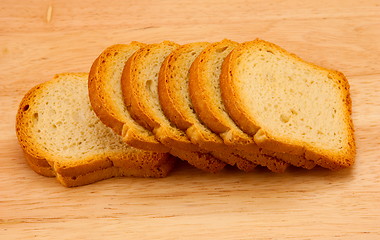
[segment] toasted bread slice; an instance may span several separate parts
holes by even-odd
[[[339,169],[350,166],[354,163],[355,147],[353,126],[351,118],[351,101],[349,93],[349,85],[343,74],[308,63],[272,43],[257,39],[253,41],[242,44],[234,49],[225,60],[222,67],[221,82],[222,97],[227,110],[233,119],[241,128],[245,132],[254,137],[255,142],[261,147],[270,150],[302,156],[313,161],[319,165],[331,169]]]
[[[190,100],[188,88],[190,67],[192,63],[202,50],[209,45],[209,43],[201,42],[185,44],[173,51],[166,59],[161,68],[158,86],[160,101],[164,112],[170,121],[187,134],[192,143],[196,144],[206,151],[210,152],[214,156],[231,165],[235,165],[239,168],[245,171],[253,170],[256,165],[250,161],[240,156],[235,149],[226,146],[220,137],[201,124],[192,108],[192,104]]]
[[[202,152],[200,148],[189,141],[184,132],[174,127],[165,116],[162,110],[159,102],[157,88],[159,71],[163,61],[178,45],[172,42],[165,41],[159,44],[153,44],[145,46],[136,52],[127,62],[124,69],[122,77],[122,86],[125,103],[133,118],[141,124],[148,128],[155,134],[156,138],[170,149],[170,153],[184,160],[188,161],[191,165],[208,172],[217,172],[223,169],[225,164],[206,152]]]
[[[226,111],[222,100],[219,81],[223,60],[234,48],[238,46],[238,43],[228,40],[215,43],[206,48],[196,59],[192,65],[190,73],[190,79],[189,83],[190,95],[195,110],[205,125],[221,136],[226,144],[239,150],[253,158],[247,158],[258,164],[267,167],[272,170],[276,170],[281,165],[283,170],[288,166],[285,162],[290,163],[296,166],[310,169],[314,167],[315,163],[311,161],[306,161],[302,157],[260,149],[255,143],[253,138],[246,134],[235,124]]]
[[[89,75],[89,95],[91,103],[95,112],[102,122],[114,130],[117,134],[122,135],[125,142],[134,147],[145,150],[160,152],[168,152],[169,149],[155,139],[154,135],[149,131],[137,123],[129,114],[123,100],[121,86],[121,76],[125,63],[132,54],[146,44],[136,42],[132,42],[129,44],[119,44],[111,46],[104,50],[94,62]]]
[[[88,96],[87,73],[68,73],[56,75],[53,80],[41,84],[31,89],[22,100],[19,107],[16,120],[16,131],[19,142],[25,154],[27,161],[33,170],[44,176],[55,176],[65,186],[69,187],[87,184],[104,179],[121,176],[152,177],[165,177],[173,167],[174,158],[168,158],[166,154],[142,151],[129,146],[123,142],[120,136],[116,134],[102,123],[93,111]]]

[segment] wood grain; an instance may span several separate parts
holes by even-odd
[[[307,1],[286,0],[282,1],[197,1],[150,1],[144,0],[120,1],[112,0],[102,1],[46,0],[21,1],[1,0],[0,5],[0,78],[0,239],[119,239],[362,239],[380,239],[380,53],[380,3],[376,1],[333,1],[329,0]],[[246,174],[230,168],[219,174],[205,174],[183,163],[166,179],[144,179],[128,178],[110,179],[86,186],[69,189],[62,187],[56,180],[36,175],[26,164],[16,138],[14,128],[16,110],[23,95],[36,84],[50,79],[56,73],[74,71],[88,71],[92,62],[103,49],[112,44],[129,42],[133,40],[150,43],[169,39],[181,44],[193,41],[216,41],[226,38],[243,42],[257,37],[271,41],[311,62],[344,72],[350,82],[358,152],[355,167],[337,172],[316,169],[311,171],[292,169],[283,175],[272,174],[262,169]]]

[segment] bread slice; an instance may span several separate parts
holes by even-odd
[[[326,69],[304,61],[298,57],[271,43],[258,39],[243,44],[234,49],[225,60],[222,67],[221,82],[222,95],[227,110],[236,123],[247,133],[254,137],[255,141],[260,147],[280,152],[303,156],[323,167],[331,169],[339,169],[350,166],[354,163],[355,150],[354,133],[351,117],[351,101],[349,93],[349,85],[343,74],[335,71]]]
[[[241,151],[246,155],[251,157],[251,161],[275,171],[281,165],[283,171],[287,166],[286,162],[299,167],[310,169],[314,167],[315,163],[311,161],[306,161],[302,157],[260,149],[255,143],[253,138],[246,134],[235,124],[226,111],[223,102],[220,89],[219,78],[223,61],[232,50],[240,44],[226,39],[213,44],[206,48],[195,60],[191,67],[189,83],[190,96],[195,110],[202,121],[207,126],[213,131],[220,134],[226,144]]]
[[[187,133],[187,135],[192,142],[221,160],[231,165],[235,165],[239,168],[245,171],[251,171],[256,165],[243,157],[234,149],[226,146],[220,137],[211,131],[201,123],[192,108],[192,104],[190,100],[188,87],[189,81],[189,73],[190,67],[194,60],[204,48],[206,48],[210,43],[198,42],[184,45],[173,51],[166,59],[161,68],[158,86],[160,101],[165,114],[171,122],[175,124],[178,128]]]
[[[136,42],[132,42],[129,44],[119,44],[111,46],[104,50],[94,62],[89,75],[89,95],[92,106],[95,112],[102,122],[113,129],[116,133],[123,136],[123,140],[128,144],[134,147],[145,150],[160,152],[168,152],[168,148],[155,139],[154,135],[149,131],[140,125],[132,118],[127,110],[123,100],[121,86],[121,76],[125,63],[133,53],[146,44]]]
[[[127,62],[124,69],[122,77],[122,86],[125,103],[133,118],[141,124],[149,128],[155,135],[157,139],[165,145],[170,148],[170,153],[182,159],[187,161],[192,165],[200,169],[210,172],[217,172],[223,169],[225,164],[211,155],[203,151],[197,146],[191,143],[183,131],[174,127],[165,116],[162,110],[158,97],[157,87],[158,81],[158,75],[163,61],[178,45],[172,42],[166,41],[159,44],[153,44],[145,46],[136,52]]]
[[[125,176],[148,177],[165,177],[173,167],[174,159],[168,158],[165,154],[143,151],[129,146],[122,141],[121,137],[103,124],[94,113],[89,102],[87,80],[89,75],[85,73],[67,73],[57,75],[50,81],[41,84],[31,89],[21,101],[16,118],[16,131],[19,142],[25,154],[27,161],[33,170],[44,176],[55,176],[65,186],[70,187],[82,185],[113,177]]]

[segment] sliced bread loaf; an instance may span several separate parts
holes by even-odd
[[[133,53],[146,44],[136,42],[132,42],[129,44],[119,44],[111,46],[104,50],[94,62],[91,68],[88,85],[89,87],[89,95],[91,103],[95,112],[102,122],[113,129],[117,134],[122,135],[125,142],[134,147],[146,150],[161,152],[168,152],[168,148],[155,139],[154,135],[136,122],[130,115],[125,106],[122,95],[121,84],[121,76],[125,63]]]
[[[241,128],[245,132],[254,137],[255,141],[260,147],[280,152],[303,156],[323,167],[334,169],[338,169],[350,166],[354,163],[355,147],[353,129],[351,118],[351,102],[348,83],[343,74],[308,63],[298,57],[271,43],[261,40],[256,40],[242,44],[234,49],[225,60],[222,67],[221,82],[222,97],[227,110],[232,118]]]
[[[31,89],[21,101],[16,118],[16,131],[19,142],[25,154],[27,162],[34,171],[45,176],[56,176],[59,181],[67,187],[78,186],[113,177],[124,176],[151,177],[165,177],[173,167],[174,159],[168,158],[166,154],[142,151],[131,147],[124,143],[120,137],[102,123],[93,111],[89,101],[87,80],[89,75],[85,73],[68,73],[56,75],[53,80],[41,84]]]
[[[223,40],[223,41],[215,43],[206,48],[195,60],[191,67],[189,85],[190,97],[193,103],[195,110],[205,125],[221,136],[226,144],[242,151],[249,156],[253,155],[254,159],[251,160],[262,166],[266,166],[270,169],[275,169],[279,166],[286,166],[285,162],[300,167],[310,169],[314,167],[315,163],[311,161],[307,161],[302,157],[261,149],[255,143],[253,137],[246,134],[235,124],[226,111],[222,100],[219,81],[223,60],[233,49],[240,44],[229,40]]]
[[[192,108],[192,104],[190,100],[188,88],[190,67],[194,60],[199,54],[210,43],[199,42],[184,45],[173,51],[166,59],[161,68],[158,87],[160,101],[165,114],[171,122],[175,124],[180,129],[186,132],[191,142],[199,146],[203,149],[209,152],[214,156],[231,165],[235,165],[239,168],[245,171],[251,170],[257,165],[240,156],[235,149],[226,146],[220,137],[201,124]]]
[[[170,153],[182,159],[187,161],[192,165],[200,169],[210,172],[216,172],[221,170],[226,165],[222,162],[206,152],[202,151],[199,147],[191,143],[186,136],[184,132],[172,125],[165,116],[162,110],[158,97],[157,87],[158,81],[158,75],[163,61],[178,45],[172,42],[166,41],[159,44],[153,44],[145,46],[136,52],[133,56],[129,58],[125,66],[122,77],[122,88],[126,105],[133,118],[142,125],[146,126],[155,134],[156,138],[170,149]]]

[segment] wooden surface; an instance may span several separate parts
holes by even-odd
[[[23,1],[1,0],[0,5],[0,175],[0,239],[153,239],[380,239],[380,5],[379,1],[342,0],[296,1],[292,0],[272,1],[264,0],[251,2],[243,0],[229,1],[116,1],[112,0],[102,1]],[[216,41],[226,38],[243,42],[258,37],[271,41],[311,62],[344,72],[350,82],[357,147],[357,162],[351,169],[335,172],[319,169],[311,171],[293,169],[279,176],[260,169],[248,174],[231,169],[216,175],[203,173],[186,165],[181,165],[166,179],[143,179],[123,178],[106,180],[91,185],[69,189],[62,187],[55,179],[43,177],[33,172],[26,164],[15,136],[14,126],[16,110],[23,95],[34,85],[50,79],[57,72],[88,71],[92,62],[103,49],[112,44],[129,42],[133,40],[150,43],[168,39],[182,44],[192,41]]]

